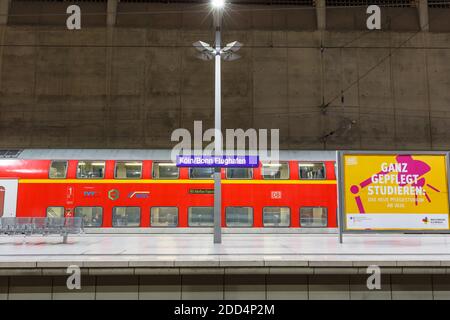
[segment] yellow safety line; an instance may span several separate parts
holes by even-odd
[[[213,184],[214,180],[202,179],[197,180],[193,179],[161,180],[153,179],[132,179],[128,180],[112,179],[36,179],[19,179],[19,183],[28,184]],[[222,184],[330,184],[335,185],[337,180],[222,180]]]

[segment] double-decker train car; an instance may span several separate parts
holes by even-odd
[[[83,218],[85,230],[98,231],[123,231],[143,230],[160,231],[169,229],[183,231],[196,230],[213,227],[213,206],[214,186],[212,178],[214,168],[179,168],[170,161],[170,150],[132,150],[44,149],[0,150],[0,215],[22,217],[62,217],[74,216]],[[257,228],[275,231],[326,231],[336,228],[337,191],[335,169],[335,151],[280,151],[280,162],[260,162],[257,168],[222,168],[222,223],[224,228],[240,232]]]

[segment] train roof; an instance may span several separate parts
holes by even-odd
[[[0,159],[8,159],[49,160],[55,159],[62,160],[166,160],[170,159],[172,149],[18,149],[16,150],[0,150]],[[290,151],[282,150],[279,153],[280,160],[327,161],[334,161],[336,158],[336,152],[332,151],[294,150]]]

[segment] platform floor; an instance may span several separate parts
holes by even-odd
[[[225,234],[221,245],[212,244],[212,235],[203,234],[139,235],[85,235],[69,237],[69,244],[62,244],[62,237],[0,237],[0,299],[210,299],[419,299],[450,299],[450,236],[438,235],[346,235],[343,244],[339,243],[337,235],[273,234]],[[71,265],[80,266],[82,290],[68,290],[66,286],[67,268]],[[369,264],[380,266],[382,290],[369,290],[366,285]]]
[[[337,235],[271,234],[224,234],[222,244],[213,244],[212,235],[200,234],[182,234],[160,235],[82,235],[70,236],[67,244],[63,244],[60,237],[0,237],[0,268],[7,268],[24,266],[35,267],[44,266],[53,267],[62,266],[72,261],[84,267],[177,267],[240,267],[301,266],[357,266],[376,261],[381,266],[398,266],[412,264],[420,266],[450,267],[450,236],[442,235],[345,235],[343,244],[339,244]]]

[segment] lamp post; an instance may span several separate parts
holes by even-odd
[[[201,53],[197,56],[203,60],[210,60],[215,59],[215,156],[222,156],[222,138],[217,134],[221,134],[221,60],[230,61],[240,58],[240,56],[234,53],[239,50],[242,45],[237,41],[227,44],[222,50],[221,45],[221,32],[223,11],[225,7],[225,0],[211,0],[211,3],[213,11],[215,34],[215,48],[212,47],[207,43],[200,41],[195,42],[193,45]],[[214,174],[214,243],[221,243],[221,171],[221,167],[216,167]]]

